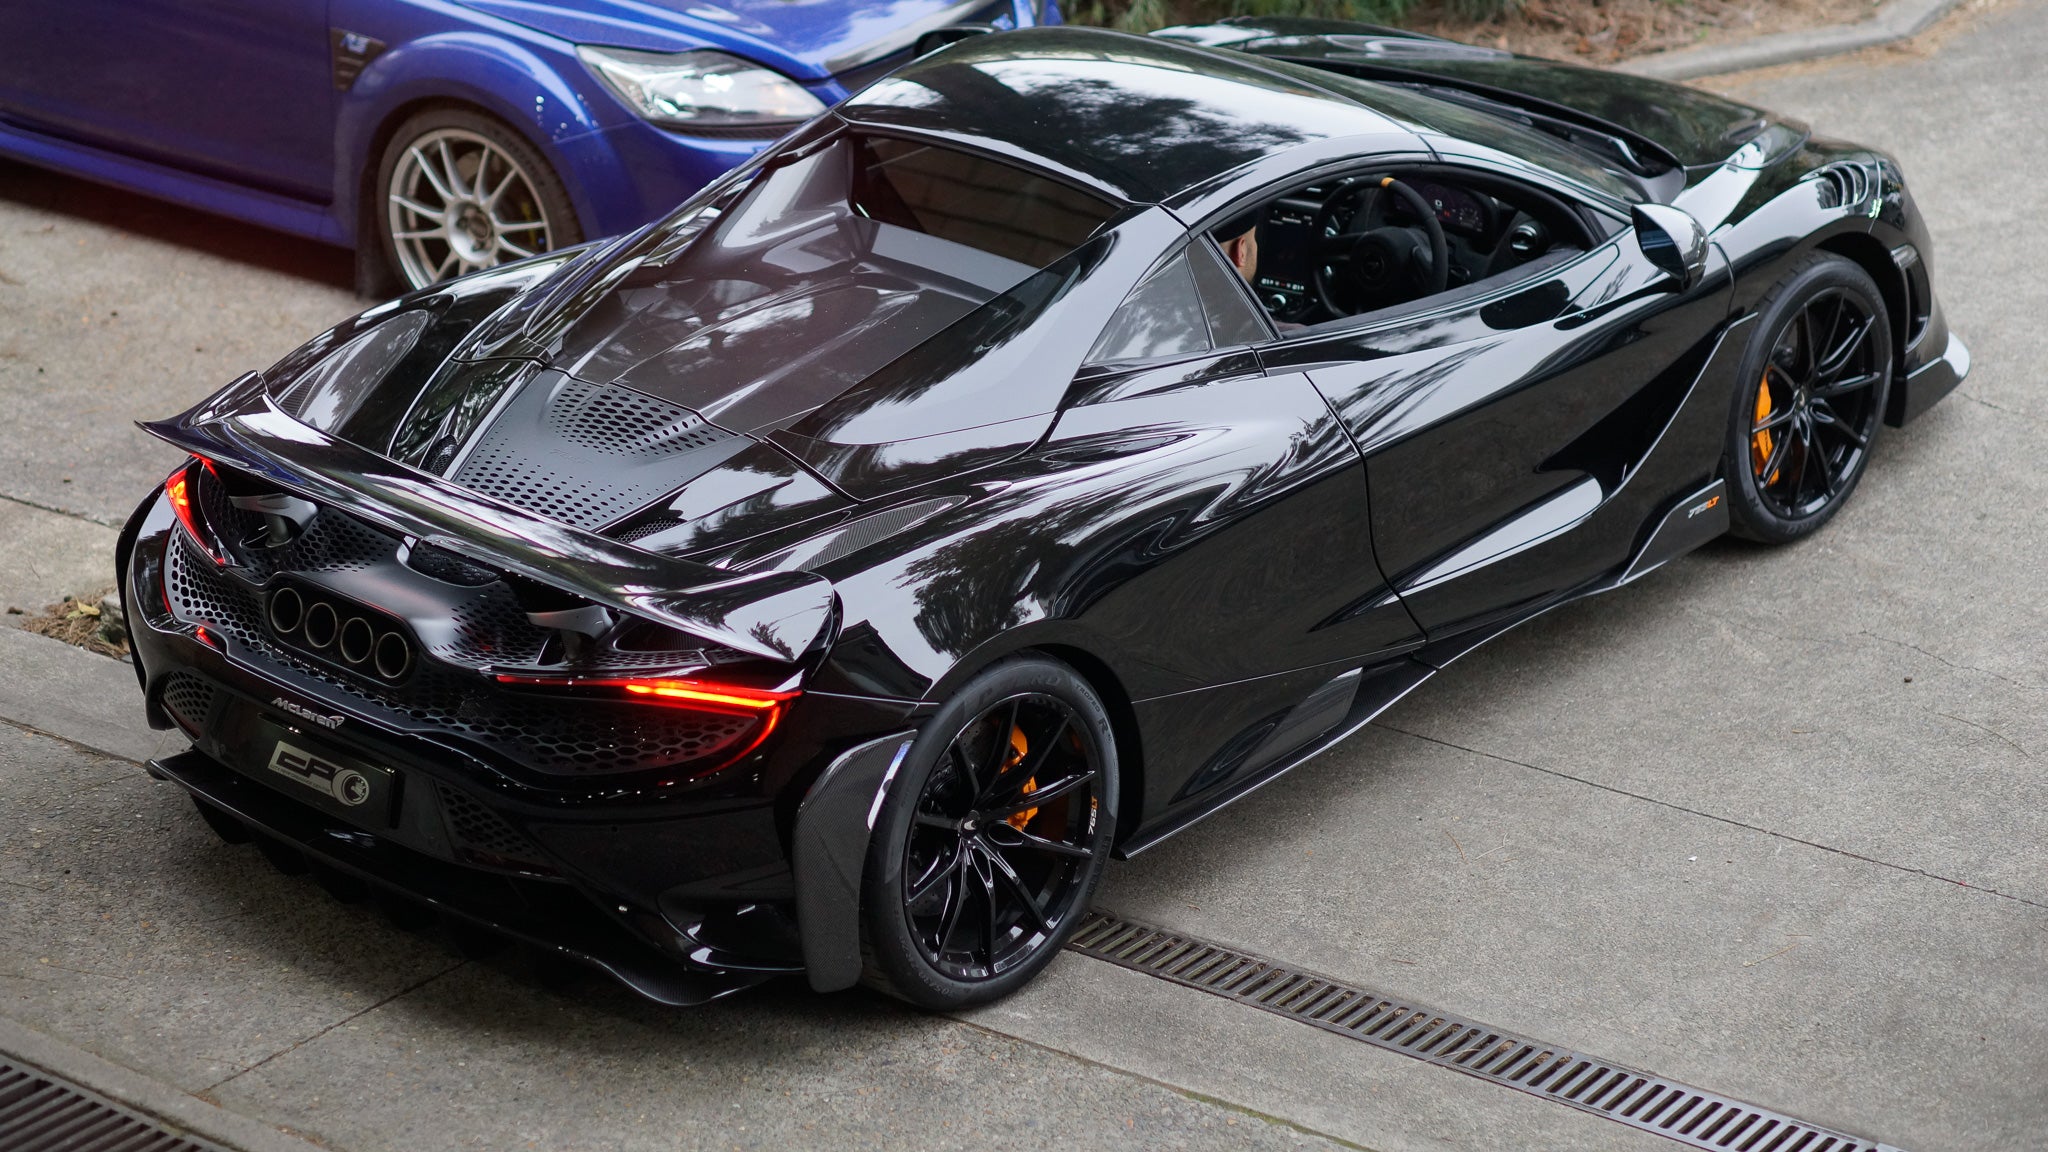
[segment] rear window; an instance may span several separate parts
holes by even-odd
[[[1110,215],[1114,206],[1096,196],[1004,162],[940,146],[885,137],[859,138],[852,201],[854,208],[870,218],[905,227],[1037,268],[1051,264],[1091,235]]]
[[[831,399],[1075,250],[1124,207],[1030,169],[960,149],[892,136],[843,130],[793,147],[742,182],[677,214],[655,233],[601,306],[588,307],[561,341],[554,358],[582,379],[635,386],[743,433],[777,427]]]

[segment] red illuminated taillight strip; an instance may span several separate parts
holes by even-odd
[[[195,456],[192,461],[172,474],[165,483],[165,493],[179,522],[193,541],[217,565],[225,565],[225,558],[216,551],[201,528],[193,506],[194,466],[203,466],[210,472],[214,470],[211,462],[202,457]]]
[[[702,778],[737,763],[761,747],[777,727],[788,702],[801,695],[801,690],[775,690],[685,678],[571,678],[500,674],[494,677],[498,683],[513,686],[606,691],[621,690],[628,696],[659,705],[759,718],[758,729],[738,748],[725,754],[719,761],[691,772],[691,778]]]
[[[653,703],[671,702],[683,706],[708,706],[714,709],[769,714],[778,712],[785,703],[801,694],[799,690],[773,690],[690,679],[644,678],[556,678],[501,674],[495,677],[498,682],[511,685],[581,689],[619,689],[629,694],[646,698]]]

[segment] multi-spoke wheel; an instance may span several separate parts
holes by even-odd
[[[1074,931],[1100,878],[1114,828],[1117,774],[1113,738],[1101,703],[1084,680],[1064,665],[1042,657],[1022,657],[1001,662],[963,689],[927,725],[894,783],[875,831],[863,888],[871,983],[926,1008],[950,1008],[997,998],[1030,980]]]
[[[1815,531],[1846,500],[1865,469],[1881,423],[1892,367],[1892,344],[1888,315],[1879,289],[1858,266],[1838,256],[1821,256],[1801,266],[1767,296],[1738,388],[1725,465],[1735,526],[1739,534],[1767,542],[1787,542]]]
[[[457,109],[437,109],[419,115],[398,128],[380,166],[381,226],[388,260],[412,289],[577,242],[581,236],[567,196],[558,179],[534,149],[510,129],[487,117]]]

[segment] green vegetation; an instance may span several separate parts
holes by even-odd
[[[1062,6],[1068,22],[1107,26],[1141,33],[1173,24],[1204,21],[1233,16],[1301,16],[1345,19],[1379,23],[1397,23],[1416,6],[1416,0],[1071,0]],[[1477,20],[1500,15],[1519,7],[1521,0],[1444,0],[1433,6],[1453,16]]]

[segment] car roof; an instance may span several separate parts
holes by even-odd
[[[846,101],[838,113],[853,123],[934,133],[985,145],[1081,180],[1132,203],[1162,203],[1226,173],[1301,147],[1344,138],[1408,133],[1407,125],[1312,82],[1254,59],[1175,42],[1097,29],[1065,27],[1027,30],[972,38],[915,61]]]

